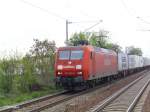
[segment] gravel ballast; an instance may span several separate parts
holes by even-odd
[[[150,90],[149,93],[144,103],[143,111],[141,112],[150,112]]]
[[[82,95],[71,100],[63,103],[63,104],[58,105],[52,108],[48,109],[42,112],[84,112],[88,110],[99,103],[100,102],[107,98],[111,95],[113,94],[120,89],[128,84],[142,75],[142,74],[137,73],[139,74],[137,74],[131,75],[125,78],[110,84],[110,85],[103,87],[100,88],[92,92]]]

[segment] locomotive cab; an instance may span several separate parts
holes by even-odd
[[[62,47],[64,48],[59,48],[57,52],[55,67],[56,83],[63,86],[66,89],[74,88],[74,87],[78,85],[78,86],[84,81],[83,78],[84,78],[83,75],[84,73],[83,72],[84,66],[83,61],[85,57],[84,57],[85,52],[83,48],[81,47]]]

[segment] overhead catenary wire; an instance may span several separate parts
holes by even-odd
[[[33,7],[38,9],[44,12],[51,14],[51,15],[56,17],[60,19],[62,19],[66,21],[68,19],[56,13],[52,12],[47,9],[43,8],[32,3],[25,0],[19,0],[22,2]],[[69,23],[94,23],[98,21],[99,20],[94,20],[92,21],[74,21]]]
[[[33,7],[38,9],[51,15],[63,20],[66,20],[66,18],[56,13],[50,11],[46,9],[36,5],[32,3],[25,0],[19,0],[22,2]]]
[[[19,0],[22,2],[33,7],[38,9],[44,12],[48,13],[53,16],[58,17],[56,18],[62,19],[66,21],[68,19],[56,13],[52,12],[47,9],[43,8],[32,3],[25,0]],[[70,22],[73,23],[92,23],[93,22],[93,23],[98,21],[97,20],[93,21],[81,21]]]
[[[100,21],[93,25],[88,28],[87,28],[83,31],[86,32],[94,27],[98,25],[102,22],[103,22],[101,19]]]
[[[150,24],[150,22],[149,22],[145,20],[141,17],[138,16],[137,19],[138,19],[144,23],[149,24]]]
[[[139,17],[136,18],[146,24],[150,24],[150,22],[149,22],[145,20],[141,17],[137,16]],[[145,32],[150,31],[149,29],[138,29],[135,31],[144,31]]]
[[[41,7],[32,3],[25,0],[19,0],[22,2],[33,7],[38,9],[53,16],[58,18],[64,21],[66,21],[66,40],[68,40],[68,24],[77,23],[94,23],[98,21],[78,21],[76,22],[68,21],[67,18],[64,17],[56,13],[52,12],[47,9]],[[100,23],[101,21],[102,23],[102,20],[92,26],[84,30],[86,31],[94,27]]]
[[[66,21],[68,19],[56,13],[52,12],[47,9],[43,8],[32,3],[25,0],[19,0],[22,2],[33,7],[38,9],[49,14],[58,18]],[[75,23],[94,23],[98,21],[99,20],[94,20],[92,21],[69,21],[69,23],[72,23],[70,24]]]
[[[144,19],[143,19],[143,17],[138,16],[134,13],[134,15],[136,17],[136,19],[140,20],[142,22],[146,24],[150,24],[150,22],[149,22]],[[132,15],[133,16],[133,14],[131,13],[131,11],[130,12],[128,7],[124,1],[124,0],[121,0],[121,2],[124,7],[127,11],[129,15]],[[139,29],[137,31],[150,31],[150,30],[147,29]],[[150,17],[150,16],[146,16],[146,17]],[[134,11],[135,12],[135,11]]]
[[[126,3],[124,2],[124,0],[120,0],[122,4],[127,11],[129,15],[132,15],[132,16],[135,15],[135,17],[145,23],[150,24],[150,22],[146,21],[143,18],[136,15],[135,13],[133,15],[129,9]],[[147,16],[147,17],[150,17],[150,16]],[[133,9],[132,10],[133,10]],[[133,12],[133,11],[132,11]],[[135,11],[134,12],[135,12]]]
[[[73,21],[70,23],[95,23],[100,20],[96,20],[94,21]]]
[[[150,31],[149,29],[138,29],[135,31]]]
[[[134,16],[133,15],[129,9],[127,5],[124,1],[125,0],[120,0],[123,6],[127,12],[130,16]]]

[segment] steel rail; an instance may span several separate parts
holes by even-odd
[[[64,97],[66,98],[59,99],[59,100],[52,103],[47,104],[37,108],[31,110],[28,112],[38,112],[44,110],[48,108],[52,108],[52,107],[62,103],[69,100],[73,99],[75,97],[80,96],[84,94],[86,94],[95,90],[99,88],[108,86],[110,83],[106,83],[104,84],[103,84],[99,86],[92,88],[89,89],[84,91],[78,92],[74,94],[71,94],[71,95]]]
[[[105,100],[99,105],[98,105],[92,110],[89,112],[98,112],[105,108],[106,106],[118,97],[124,92],[135,84],[140,80],[144,78],[146,76],[142,76],[140,77],[129,84],[121,89],[117,92],[113,94],[113,95],[109,97]]]
[[[150,82],[150,78],[145,84],[142,89],[141,89],[139,93],[135,98],[134,100],[129,107],[126,112],[132,112],[138,101],[145,90],[149,84]]]
[[[110,84],[111,83],[106,83],[104,84],[103,84],[94,88],[93,88],[83,91],[71,94],[68,95],[68,96],[65,94],[63,95],[66,95],[65,97],[57,100],[52,103],[49,103],[40,107],[34,108],[33,109],[28,111],[29,112],[34,112],[41,111],[45,109],[50,108],[59,104],[66,101],[70,100],[75,97],[85,94],[89,93],[90,92],[99,88],[104,87]],[[25,102],[25,104],[20,106],[20,108],[15,108],[12,110],[18,110],[24,108],[26,108],[28,106]],[[30,104],[32,105],[34,103],[31,102]],[[41,102],[39,101],[37,102],[35,102],[35,104],[39,102]],[[46,98],[45,101],[47,100]],[[54,98],[53,96],[52,98]],[[50,98],[49,100],[51,100]],[[40,100],[42,101],[44,100]]]
[[[100,86],[93,88],[92,88],[88,90],[80,92],[76,94],[74,94],[65,98],[59,100],[52,103],[47,104],[43,106],[36,108],[28,112],[38,112],[44,110],[48,108],[50,108],[57,105],[61,103],[69,100],[75,97],[88,93],[96,89],[104,86],[106,84]],[[143,71],[139,73],[136,74],[141,74],[146,72],[148,71]],[[145,76],[143,76],[139,78],[138,79],[137,81],[143,78]],[[106,85],[108,85],[107,82]],[[135,81],[135,83],[136,83],[136,82]],[[110,84],[110,83],[109,82],[109,84]]]
[[[27,112],[38,112],[48,108],[50,108],[57,105],[69,100],[73,98],[81,95],[82,94],[74,94],[69,96],[68,96],[64,98],[60,99],[57,101],[55,101],[53,102],[42,106],[31,110]]]
[[[45,101],[49,99],[50,100],[52,98],[59,96],[59,95],[67,93],[67,91],[65,91],[51,95],[49,95],[35,99],[28,101],[22,103],[17,105],[11,106],[10,108],[0,109],[0,112],[10,112],[24,108],[25,108],[33,104],[33,105],[37,103],[39,103],[43,101]],[[43,110],[47,108],[49,108],[53,106],[58,105],[60,103],[64,102],[73,98],[77,96],[85,94],[90,92],[101,87],[104,87],[110,84],[110,81],[109,83],[106,83],[101,85],[94,88],[89,89],[85,91],[83,91],[79,93],[72,95],[69,96],[54,102],[50,104],[44,105],[46,106],[41,107],[31,110],[31,112],[34,112],[38,110]],[[141,74],[147,72],[147,70],[145,70],[143,71],[136,74]],[[115,83],[113,82],[111,82],[111,83]]]
[[[16,105],[12,106],[2,109],[0,109],[0,112],[12,112],[14,110],[20,109],[21,108],[29,106],[27,105],[35,104],[35,103],[43,101],[49,99],[59,96],[63,94],[66,94],[67,92],[68,91],[63,91],[58,93],[57,93],[49,95],[48,95],[31,100],[27,101],[26,101],[22,103],[20,103]]]

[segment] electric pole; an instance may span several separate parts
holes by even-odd
[[[68,38],[68,24],[71,24],[73,22],[69,22],[67,19],[66,22],[66,42],[65,40],[66,47],[69,43],[68,42],[69,39]]]
[[[68,20],[66,20],[66,46],[68,43]]]
[[[69,41],[68,34],[68,25],[74,23],[89,23],[91,21],[83,22],[84,21],[80,22],[71,22],[67,20],[66,21],[66,39],[65,43],[67,47],[69,44],[68,39]],[[102,20],[99,21],[95,24],[85,30],[84,32],[89,30],[98,25],[100,23],[104,21]]]

